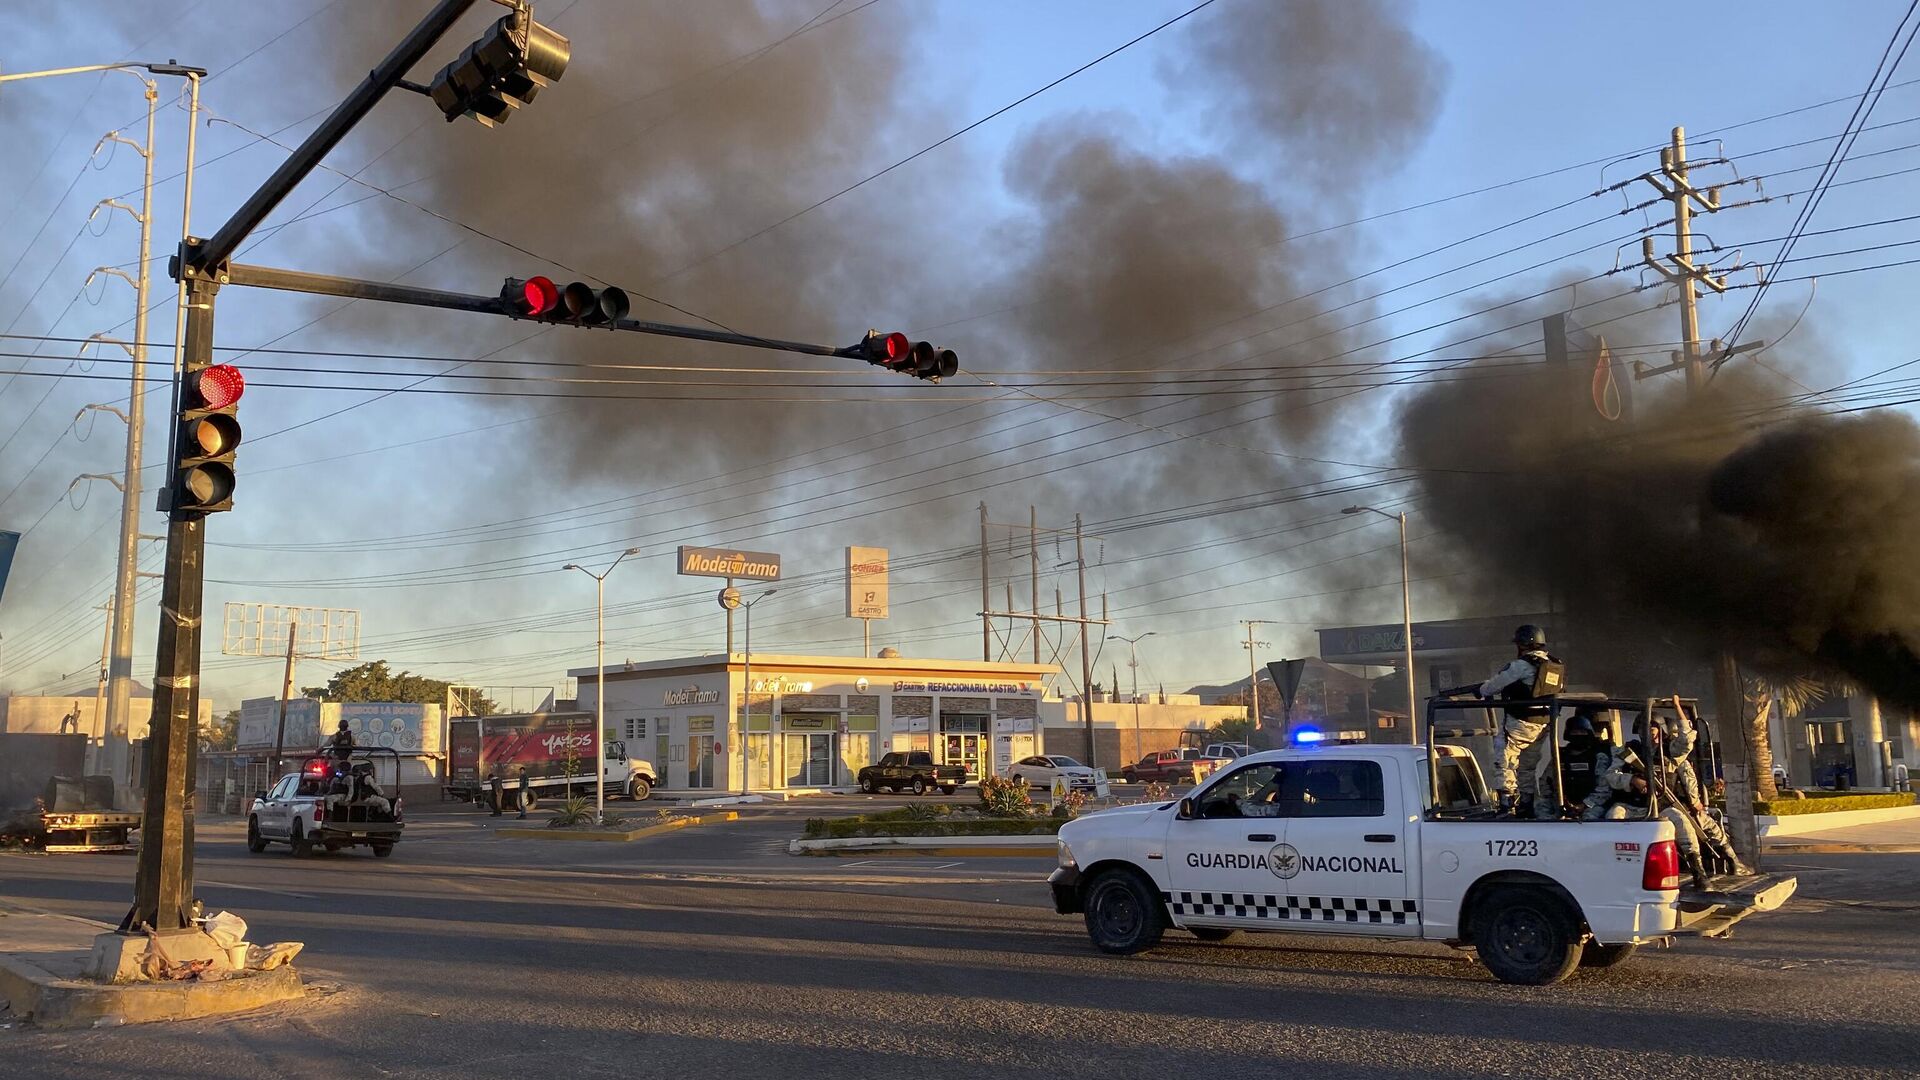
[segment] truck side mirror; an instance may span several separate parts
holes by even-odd
[[[1196,816],[1195,804],[1191,797],[1182,797],[1177,804],[1177,817],[1182,820],[1190,820]]]
[[[263,790],[257,790],[254,794],[254,798],[257,800],[265,800],[267,797],[267,791]]]

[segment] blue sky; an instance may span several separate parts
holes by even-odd
[[[890,233],[951,243],[951,287],[890,294],[883,273],[833,325],[751,325],[757,332],[849,336],[875,323],[945,321],[999,308],[984,269],[1020,257],[1033,227],[1005,171],[1025,138],[1064,118],[1096,117],[1151,153],[1205,157],[1273,196],[1293,222],[1317,229],[1542,172],[1543,178],[1330,232],[1303,246],[1290,272],[1309,285],[1330,284],[1587,194],[1651,166],[1652,158],[1558,170],[1647,148],[1684,123],[1701,158],[1724,152],[1746,177],[1819,165],[1841,127],[1850,101],[1733,129],[1716,145],[1705,132],[1859,93],[1905,5],[1863,2],[1839,6],[1752,3],[1676,45],[1670,5],[1413,4],[1406,22],[1446,64],[1432,125],[1403,156],[1354,168],[1335,185],[1305,189],[1277,148],[1235,139],[1167,69],[1188,45],[1179,28],[1156,36],[682,281],[668,298],[722,318],[756,318],[749,302],[717,300],[727,279],[807,238],[849,250]],[[828,573],[844,543],[895,547],[897,557],[977,537],[976,502],[989,499],[998,519],[1022,519],[1032,489],[1019,483],[862,518],[822,514],[802,536],[761,522],[820,504],[853,480],[813,473],[766,481],[755,502],[679,510],[656,499],[584,522],[567,509],[796,455],[927,411],[925,404],[821,405],[791,429],[732,431],[723,403],[684,407],[705,425],[680,459],[546,476],[522,464],[552,404],[398,395],[274,437],[262,437],[371,397],[356,391],[275,390],[269,365],[355,366],[338,358],[253,354],[237,510],[212,522],[209,611],[232,599],[362,607],[368,655],[438,676],[495,685],[553,684],[592,656],[591,585],[559,564],[605,558],[643,518],[655,545],[609,581],[611,605],[660,604],[610,618],[610,655],[654,658],[717,649],[721,618],[700,584],[672,576],[664,532],[785,551],[796,571]],[[992,111],[1184,10],[1189,3],[941,3],[883,0],[812,36],[829,52],[870,20],[895,30],[905,76],[886,88],[871,142],[833,147],[818,171],[763,202],[749,175],[699,228],[739,238]],[[112,419],[66,424],[83,404],[125,394],[111,383],[33,375],[0,389],[0,476],[0,528],[28,530],[0,611],[0,687],[90,692],[113,549],[114,492],[100,483],[60,496],[76,473],[115,471],[120,449]],[[1270,598],[1317,593],[1316,548],[1268,559],[1258,520],[1125,534],[1095,544],[1091,589],[1112,591],[1119,633],[1157,632],[1142,654],[1142,683],[1179,689],[1245,672],[1235,619],[1269,617],[1274,656],[1308,653],[1312,626],[1398,617],[1389,525],[1328,540],[1328,550],[1377,568],[1367,589],[1283,603]],[[79,289],[90,267],[133,260],[134,231],[121,214],[82,228],[93,201],[138,187],[137,159],[124,149],[99,171],[83,171],[100,132],[141,115],[134,79],[85,76],[0,91],[0,139],[23,150],[0,161],[0,267],[21,264],[0,290],[0,321],[19,333],[84,337],[130,316],[129,292],[116,281]],[[32,16],[0,53],[0,71],[89,63],[141,51],[214,69],[204,100],[215,113],[290,141],[376,55],[343,56],[366,9],[346,3],[213,1],[170,7],[78,0]],[[262,241],[259,261],[388,278],[447,250],[408,281],[482,291],[528,258],[379,196]],[[1614,192],[1360,282],[1369,293],[1490,255],[1488,262],[1348,313],[1378,315],[1360,341],[1390,338],[1471,310],[1491,292],[1538,288],[1550,270],[1587,274],[1613,265],[1603,252],[1394,315],[1392,310],[1642,226]],[[1781,329],[1814,297],[1792,339],[1763,357],[1817,390],[1912,357],[1911,268],[1782,284],[1767,294],[1766,325]],[[389,187],[428,173],[446,156],[523,146],[467,123],[443,125],[423,100],[397,94],[333,159],[349,170],[395,145],[365,176]],[[349,314],[319,320],[278,347],[473,356],[523,335],[526,328],[453,313]],[[975,562],[961,556],[897,575],[898,616],[874,637],[917,655],[977,655]],[[227,124],[204,127],[194,221],[203,230],[222,219],[284,153]],[[856,651],[860,633],[831,583],[790,590],[764,607],[755,642],[768,649]],[[1865,178],[1918,165],[1920,85],[1889,90],[1840,179]],[[285,335],[332,308],[313,299],[231,290],[221,298],[220,341],[245,346]],[[647,88],[648,72],[622,70],[618,40],[576,39],[576,72],[536,101],[524,122],[568,124],[598,77]],[[1833,189],[1812,225],[1815,230],[1915,214],[1913,177],[1892,176]],[[1782,200],[1702,220],[1712,239],[1763,262],[1799,207]],[[1119,516],[1103,499],[1156,457],[1148,450],[1119,462],[1080,457],[1077,504],[1050,500],[1044,518]],[[468,221],[555,259],[545,220],[589,221],[594,209],[557,200]],[[1392,450],[1380,421],[1395,400],[1382,394],[1315,444],[1334,458],[1379,461]],[[209,668],[208,690],[222,708],[277,684],[274,662],[226,660]],[[485,546],[366,542],[549,514],[544,526],[498,531]],[[325,174],[309,181],[271,223],[369,194]],[[970,369],[1015,370],[1030,366],[993,350],[1006,314],[968,323]],[[1797,256],[1909,240],[1913,223],[1807,238]],[[523,558],[503,581],[454,569],[417,588],[355,578]],[[539,11],[569,30],[616,0],[546,0]],[[628,351],[651,360],[760,363],[644,341]],[[155,251],[177,237],[180,186],[159,188]],[[183,116],[163,110],[159,174],[177,172]],[[1721,333],[1746,303],[1742,292],[1702,304],[1703,329]],[[1486,614],[1461,598],[1416,591],[1419,616]],[[1808,262],[1801,273],[1909,258],[1908,248]],[[797,27],[822,4],[765,4],[767,27]],[[1450,340],[1444,331],[1412,334],[1367,355],[1406,355]],[[1221,0],[1189,21],[1245,19],[1260,0]],[[141,607],[135,670],[151,670],[152,603]],[[29,371],[60,373],[73,346],[48,342]],[[1170,552],[1198,536],[1226,553],[1197,564]],[[1813,171],[1765,182],[1774,197],[1808,186]],[[1586,222],[1593,224],[1511,256],[1498,252]],[[549,338],[512,356],[564,356]],[[151,338],[170,339],[171,309],[160,308]],[[982,388],[961,378],[939,392],[973,398]],[[1231,244],[1196,224],[1195,244]],[[108,362],[73,375],[125,372]],[[623,193],[644,209],[654,192]]]

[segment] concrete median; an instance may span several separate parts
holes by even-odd
[[[303,997],[304,989],[298,972],[289,964],[269,971],[233,972],[218,980],[105,983],[85,979],[83,972],[91,958],[95,936],[114,928],[95,921],[10,907],[0,910],[0,994],[14,1014],[44,1029],[66,1029],[185,1019],[239,1013]]]

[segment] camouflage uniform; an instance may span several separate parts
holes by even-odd
[[[1548,727],[1548,716],[1531,714],[1525,707],[1508,707],[1501,717],[1494,736],[1495,788],[1510,801],[1518,795],[1531,796],[1534,802],[1536,818],[1551,819],[1557,817],[1557,786],[1543,798],[1539,792],[1538,778],[1550,762],[1550,757],[1539,744]],[[1538,673],[1536,662],[1551,659],[1545,649],[1532,649],[1504,666],[1478,688],[1481,698],[1529,697]],[[1530,749],[1534,751],[1522,771],[1522,759]]]
[[[1736,856],[1731,841],[1719,824],[1706,810],[1703,802],[1695,802],[1688,806],[1678,806],[1661,799],[1659,816],[1673,825],[1676,845],[1685,865],[1699,877],[1705,876],[1701,856],[1704,847],[1731,864],[1737,874],[1749,872]],[[1606,778],[1606,786],[1616,796],[1604,815],[1609,818],[1643,817],[1646,813],[1644,806],[1636,807],[1631,802],[1632,782],[1636,775],[1632,762],[1636,756],[1645,768],[1651,769],[1646,746],[1637,740],[1615,753]],[[1698,783],[1689,767],[1683,769],[1684,759],[1663,756],[1660,778],[1670,790],[1683,799],[1689,798],[1688,780],[1694,793],[1698,792]]]

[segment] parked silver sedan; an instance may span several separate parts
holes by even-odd
[[[1095,785],[1094,770],[1070,757],[1058,755],[1043,755],[1024,758],[1010,766],[1007,771],[1008,778],[1023,779],[1030,787],[1051,788],[1056,777],[1063,777],[1073,789],[1092,789]]]

